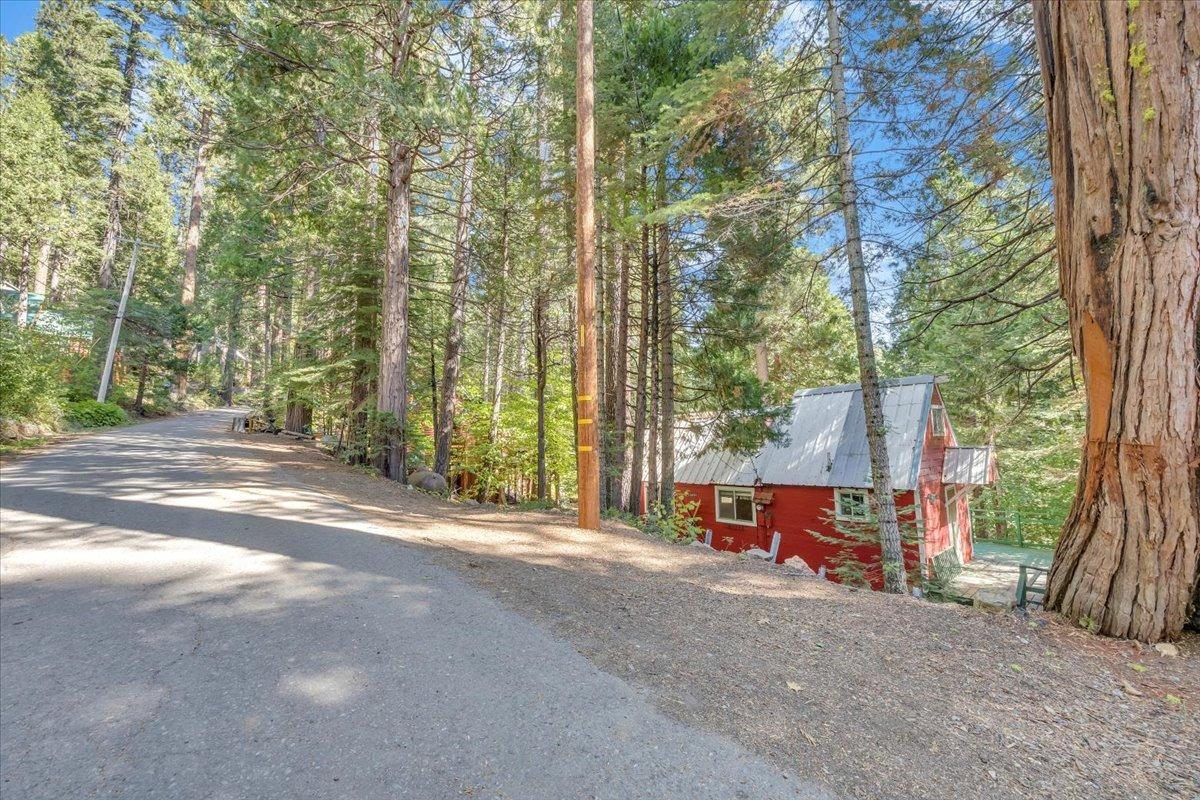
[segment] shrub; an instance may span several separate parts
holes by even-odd
[[[20,329],[10,322],[0,319],[0,417],[20,419],[56,426],[60,418],[59,395],[62,389],[61,349],[51,337],[26,329]]]
[[[123,424],[127,419],[124,410],[116,404],[88,399],[74,402],[67,403],[65,409],[66,417],[74,426],[87,428],[102,427]]]
[[[696,540],[702,532],[699,515],[695,514],[699,506],[699,501],[687,492],[676,490],[674,496],[674,508],[669,511],[656,501],[642,521],[642,529],[648,533],[669,541],[686,544]]]

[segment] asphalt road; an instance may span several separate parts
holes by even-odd
[[[681,725],[659,713],[639,691],[594,667],[576,651],[340,504],[285,481],[279,470],[254,456],[254,439],[227,434],[228,414],[209,412],[98,434],[4,465],[0,475],[0,788],[4,800],[96,798],[212,799],[323,798],[512,798],[516,800],[824,797],[796,775],[785,775],[727,739]]]

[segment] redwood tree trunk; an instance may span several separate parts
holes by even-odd
[[[673,296],[668,225],[664,222],[658,226],[659,300],[659,344],[661,364],[660,481],[659,502],[669,512],[673,511],[674,493],[674,425]],[[659,207],[666,206],[666,165],[664,161],[657,176]]]
[[[407,373],[409,286],[409,235],[411,204],[411,180],[415,151],[411,148],[393,141],[388,148],[388,182],[385,265],[382,302],[382,334],[379,345],[379,368],[377,410],[389,417],[383,443],[383,464],[387,477],[402,482],[406,480],[407,457],[405,435],[407,403]]]
[[[630,492],[630,472],[627,454],[627,434],[628,324],[630,249],[628,241],[621,240],[620,247],[619,273],[617,299],[615,310],[616,320],[616,350],[614,354],[615,363],[613,374],[614,394],[613,427],[614,438],[613,449],[614,459],[613,470],[618,480],[616,505],[623,509],[628,508]]]
[[[547,351],[548,339],[546,329],[545,310],[546,302],[540,288],[534,298],[533,319],[534,335],[536,399],[536,496],[539,501],[546,500],[546,427],[545,423],[547,371]]]
[[[367,166],[359,187],[368,221],[369,237],[355,253],[351,284],[354,306],[351,316],[352,347],[349,398],[343,457],[352,463],[365,464],[370,460],[369,401],[376,380],[374,357],[378,344],[378,309],[380,305],[380,280],[381,266],[376,249],[372,245],[378,230],[377,200],[379,187],[377,182],[385,159],[378,157],[383,145],[379,120],[379,108],[372,106],[363,125]],[[377,61],[382,61],[382,49],[377,49],[374,54]]]
[[[538,180],[540,191],[535,206],[536,224],[538,233],[536,246],[537,260],[532,315],[534,346],[536,409],[536,497],[540,502],[547,499],[546,440],[545,426],[548,340],[546,313],[547,306],[545,264],[549,256],[546,245],[549,235],[546,219],[546,199],[550,193],[549,170],[550,146],[546,114],[544,65],[539,57],[536,103],[538,133]]]
[[[1090,3],[1053,3],[1035,2],[1035,23],[1045,89],[1062,295],[1068,308],[1075,351],[1080,358],[1088,403],[1087,429],[1075,499],[1050,570],[1047,607],[1110,635],[1153,641],[1179,635],[1196,593],[1200,540],[1200,391],[1198,387],[1200,274],[1200,5],[1172,0]]]
[[[647,380],[648,380],[650,315],[649,294],[650,290],[649,235],[648,226],[643,224],[641,228],[639,307],[638,353],[636,367],[632,454],[630,464],[630,475],[626,509],[630,514],[640,514],[643,478],[646,472]],[[642,170],[643,190],[645,182],[645,166]]]

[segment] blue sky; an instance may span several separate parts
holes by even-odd
[[[41,0],[0,0],[0,33],[10,40],[20,34],[33,29],[35,15]]]

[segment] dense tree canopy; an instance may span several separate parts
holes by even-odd
[[[437,430],[451,431],[448,472],[484,495],[565,499],[575,491],[570,386],[573,373],[573,5],[564,2],[246,3],[59,0],[42,4],[36,30],[4,44],[3,254],[4,280],[17,290],[46,295],[46,319],[69,320],[89,350],[98,351],[119,284],[98,274],[111,236],[117,243],[110,272],[122,273],[133,237],[143,241],[129,327],[118,364],[118,398],[148,393],[161,404],[190,397],[243,403],[332,440],[345,459],[386,467],[390,443],[402,442],[407,466],[435,465]],[[798,2],[677,3],[630,0],[597,8],[598,260],[605,502],[632,509],[634,482],[671,486],[657,441],[680,420],[708,420],[731,449],[756,447],[797,388],[857,379],[841,252],[822,9]],[[1066,511],[1080,403],[1061,311],[1045,305],[1054,292],[1036,87],[1014,76],[1032,67],[1025,10],[987,2],[938,10],[907,3],[843,9],[862,211],[884,373],[944,373],[959,426],[1001,446],[1003,489],[994,503],[1054,518]],[[96,358],[72,369],[73,391],[83,397],[96,377]],[[993,113],[998,103],[1025,110],[1004,120]]]

